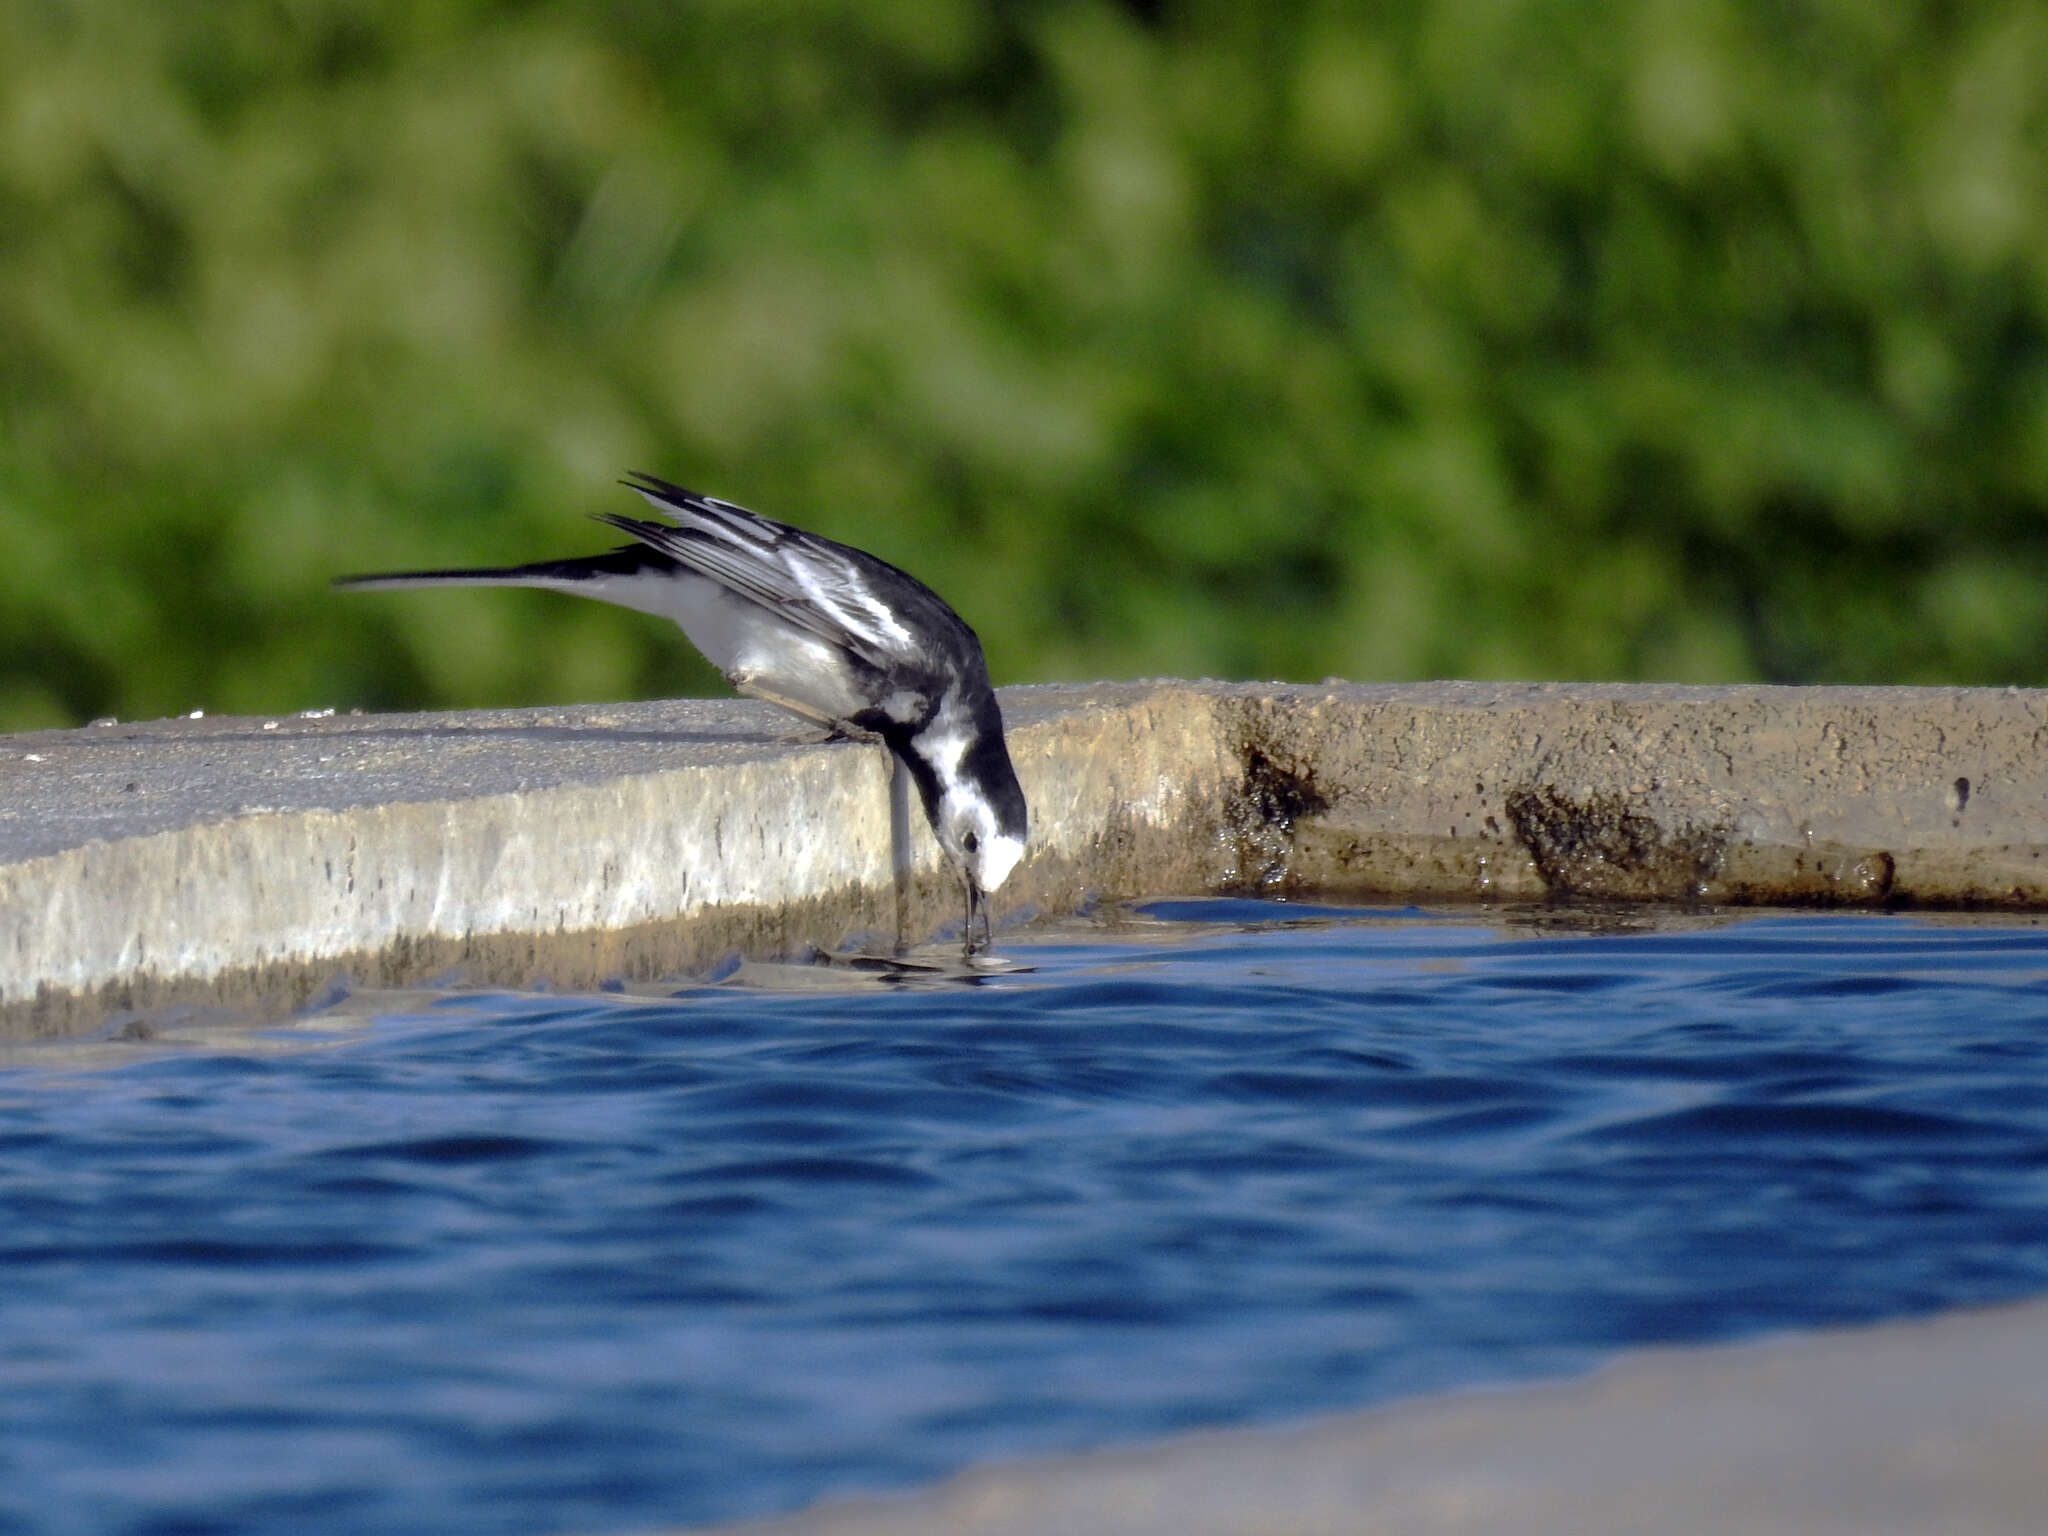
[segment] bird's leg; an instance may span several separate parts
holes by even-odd
[[[761,685],[756,673],[735,671],[725,673],[728,683],[741,695],[769,703],[811,723],[816,728],[815,732],[807,732],[796,738],[798,744],[811,745],[841,740],[871,741],[877,739],[874,735],[844,721],[832,718]]]
[[[904,955],[909,945],[910,907],[912,868],[910,807],[911,779],[904,761],[891,752],[890,801],[891,860],[894,888],[896,931],[896,955]]]

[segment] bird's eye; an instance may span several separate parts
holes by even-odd
[[[978,833],[969,830],[962,836],[962,846],[969,853],[977,852],[980,844]]]

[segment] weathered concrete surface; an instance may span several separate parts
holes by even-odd
[[[1279,793],[1307,803],[1283,860],[1290,877],[1303,884],[1374,889],[1438,898],[1575,896],[1623,900],[2040,907],[2048,896],[2048,694],[2038,690],[1444,684],[1237,692],[1249,750],[1262,753]]]
[[[0,740],[0,1031],[64,1033],[125,1010],[194,1003],[286,1011],[342,971],[364,985],[400,984],[458,968],[475,979],[591,986],[612,976],[651,977],[707,966],[732,948],[773,955],[894,929],[886,757],[877,746],[796,741],[782,713],[747,701],[685,701],[598,708],[318,719],[193,719],[17,736]],[[1039,689],[1011,702],[1014,750],[1036,814],[1031,864],[1004,889],[1005,905],[1073,906],[1101,880],[1199,887],[1213,878],[1225,772],[1208,701],[1178,690]],[[958,914],[957,892],[919,816],[916,921],[927,930]]]
[[[722,1528],[734,1536],[1260,1536],[1680,1536],[1764,1532],[1782,1536],[2035,1536],[2048,1526],[2048,1304],[2038,1304],[1709,1350],[1644,1350],[1582,1380],[1495,1392],[1463,1394],[1332,1419],[1292,1431],[1243,1430],[1186,1436],[1144,1448],[978,1470],[919,1494],[822,1507],[789,1519]]]
[[[462,969],[475,980],[575,984],[686,972],[730,950],[783,954],[892,928],[885,761],[877,747],[800,744],[778,712],[740,700],[412,716],[179,720],[0,738],[0,1033],[62,1033],[120,1011],[196,1001],[285,1012],[340,971],[372,986]],[[1416,900],[1582,898],[1626,900],[2037,907],[2048,903],[2048,692],[2007,690],[1694,688],[1588,685],[1300,686],[1160,683],[1007,689],[1013,751],[1033,810],[1032,854],[1002,893],[1003,910],[1065,911],[1093,894],[1316,888]],[[916,924],[929,932],[954,912],[954,889],[920,820]]]

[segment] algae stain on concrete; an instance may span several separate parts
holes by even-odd
[[[1220,882],[1221,889],[1245,892],[1267,891],[1289,883],[1294,872],[1296,828],[1303,820],[1323,816],[1330,810],[1330,800],[1318,786],[1313,766],[1287,754],[1270,741],[1248,736],[1237,744],[1243,775],[1227,806],[1224,820],[1228,860]]]
[[[1727,827],[1686,825],[1668,829],[1619,792],[1597,792],[1574,798],[1551,785],[1517,787],[1505,795],[1505,808],[1518,838],[1535,862],[1551,895],[1639,900],[1690,901],[1704,897],[1725,864],[1729,838]]]

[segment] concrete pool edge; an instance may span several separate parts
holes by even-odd
[[[0,778],[12,815],[0,831],[0,1037],[62,1036],[125,1014],[189,1005],[279,1015],[328,990],[339,975],[355,986],[401,986],[457,972],[473,983],[578,987],[699,972],[727,954],[786,955],[894,932],[886,760],[878,747],[802,740],[780,712],[742,700],[690,700],[572,709],[266,720],[219,717],[0,738]],[[1031,863],[1004,891],[1006,909],[1073,910],[1105,881],[1204,887],[1215,877],[1217,808],[1226,797],[1211,703],[1190,693],[1145,687],[1030,689],[1012,743],[1039,812]],[[914,933],[957,919],[957,891],[919,817],[911,917]],[[39,779],[51,815],[38,821],[32,784]]]
[[[0,1036],[69,1034],[125,1012],[197,1003],[287,1013],[342,974],[364,985],[406,984],[454,970],[479,983],[579,986],[692,972],[730,951],[789,954],[893,926],[884,761],[875,747],[793,741],[784,716],[744,700],[422,715],[179,720],[0,737]],[[1401,901],[1543,900],[2037,909],[2048,905],[2048,690],[1557,684],[1286,685],[1164,682],[1005,689],[1014,755],[1034,808],[1033,853],[1002,894],[1006,912],[1065,913],[1096,897],[1224,890],[1323,891]],[[930,933],[952,916],[954,895],[920,819],[913,931]]]
[[[1709,1347],[1634,1350],[1586,1376],[1427,1398],[1289,1427],[1198,1432],[1130,1448],[981,1467],[924,1490],[816,1506],[798,1515],[712,1528],[726,1536],[1043,1536],[1075,1531],[1128,1536],[1249,1536],[1262,1532],[1524,1536],[1769,1531],[1818,1536],[1955,1533],[2030,1536],[2048,1501],[2048,1301]]]

